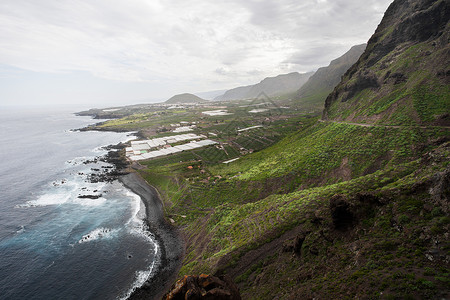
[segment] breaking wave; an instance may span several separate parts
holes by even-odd
[[[85,243],[101,239],[110,239],[114,237],[119,231],[119,229],[113,229],[101,227],[92,231],[87,234],[82,236],[82,238],[77,242],[80,243]]]

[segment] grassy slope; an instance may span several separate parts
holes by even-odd
[[[301,129],[288,135],[273,146],[243,157],[229,165],[217,164],[221,159],[197,160],[203,157],[216,157],[207,153],[183,153],[166,159],[143,162],[149,168],[139,171],[147,181],[158,188],[165,202],[166,213],[182,231],[187,241],[187,252],[180,274],[228,273],[238,282],[244,299],[302,298],[379,298],[404,299],[447,298],[449,294],[448,234],[450,223],[448,212],[450,166],[448,162],[449,152],[448,129],[437,127],[421,128],[413,125],[433,125],[449,111],[449,89],[442,64],[448,55],[448,48],[435,48],[430,41],[414,44],[403,43],[368,68],[362,61],[361,69],[346,75],[337,90],[337,97],[326,110],[328,119],[403,126],[398,128],[389,126],[367,127],[306,119],[301,121]],[[222,120],[214,127],[218,132],[232,128],[234,118]],[[380,42],[396,29],[387,26],[379,36]],[[344,211],[338,218],[332,206],[337,200]],[[345,227],[337,227],[336,223],[343,215],[349,220]],[[358,89],[374,77],[377,85],[368,88]],[[368,46],[367,59],[371,59],[373,44]]]
[[[333,246],[334,251],[347,253],[348,243],[355,242],[335,238],[339,235],[330,228],[329,213],[326,208],[330,197],[336,194],[350,195],[370,191],[384,194],[386,198],[397,191],[406,191],[422,177],[428,177],[447,166],[441,161],[434,169],[423,168],[418,157],[433,148],[432,140],[449,133],[445,131],[414,128],[393,128],[365,127],[343,124],[329,124],[309,122],[300,131],[285,138],[277,144],[264,150],[245,157],[229,166],[217,165],[210,167],[197,163],[179,163],[160,165],[149,162],[149,170],[141,171],[146,180],[158,187],[165,199],[167,213],[182,229],[188,242],[188,248],[181,274],[208,272],[231,272],[241,284],[241,289],[249,298],[270,297],[287,290],[288,278],[298,273],[266,274],[262,269],[270,270],[288,262],[297,266],[301,262],[286,257],[279,250],[270,257],[266,256],[237,272],[232,272],[250,250],[257,250],[285,233],[302,226],[316,233],[322,230],[333,231],[331,235],[342,244]],[[394,226],[385,223],[383,231],[379,231],[373,216],[363,222],[369,227],[364,229],[372,234],[357,237],[370,240],[370,244],[375,244],[384,237],[388,238]],[[309,284],[301,287],[301,293],[312,292],[324,283],[323,273],[320,277],[312,276]],[[267,275],[270,280],[266,285],[247,279],[256,272]],[[394,275],[389,271],[387,262],[379,268],[385,273],[373,288],[379,290],[382,281]],[[311,215],[323,214],[324,223],[316,229],[311,223]],[[338,270],[340,265],[348,262],[344,257],[338,256],[330,266]],[[384,210],[393,216],[393,203],[376,210],[376,214]],[[343,291],[330,289],[323,292],[323,296],[337,295]],[[424,256],[421,252],[407,261],[419,260],[425,266]],[[404,218],[425,220],[418,215],[407,212]],[[415,212],[420,213],[427,198],[423,197]],[[431,288],[441,284],[439,279],[429,279]],[[431,222],[446,222],[439,213]],[[354,272],[370,272],[359,266],[350,269]],[[347,272],[343,274],[348,281],[355,276]],[[392,255],[403,256],[396,246]],[[402,291],[395,290],[389,284],[392,293],[400,295]],[[319,252],[318,258],[325,259],[326,253]],[[396,236],[396,243],[400,243],[404,236]],[[316,264],[309,260],[309,267],[314,269]],[[368,246],[368,255],[375,250]],[[350,288],[355,296],[359,291]],[[187,170],[188,165],[195,166],[192,170]],[[406,284],[409,279],[398,279]],[[255,287],[262,294],[255,294]],[[395,218],[400,217],[395,210]],[[313,258],[316,263],[321,259]]]
[[[306,95],[301,97],[301,100],[297,99],[293,101],[295,106],[296,105],[300,107],[305,110],[318,111],[322,111],[325,100],[330,92],[332,92],[332,89],[326,88],[322,88],[324,89],[319,89],[314,91],[314,93],[310,93]]]
[[[211,170],[221,174],[232,174],[240,172],[239,180],[250,180],[277,177],[289,174],[296,173],[302,181],[321,176],[340,167],[348,169],[351,177],[356,177],[366,173],[379,162],[383,165],[403,161],[409,158],[416,157],[422,149],[416,145],[425,145],[431,136],[445,134],[445,130],[437,129],[428,130],[411,127],[400,128],[380,127],[363,127],[356,125],[329,123],[318,123],[299,132],[290,135],[274,146],[227,166],[217,166]]]

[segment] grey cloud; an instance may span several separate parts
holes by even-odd
[[[248,74],[246,75],[253,76],[260,76],[264,74],[265,72],[261,70],[257,69],[253,69],[255,70],[251,70],[246,72]]]
[[[0,4],[0,63],[38,72],[58,72],[63,70],[88,72],[98,77],[123,81],[145,81],[153,84],[155,78],[160,78],[195,89],[196,84],[221,83],[228,87],[237,82],[257,82],[267,75],[273,75],[277,72],[306,71],[326,65],[354,45],[366,42],[375,29],[385,9],[392,0],[245,0],[208,1],[204,0],[96,0],[61,1],[47,0],[2,0]]]
[[[229,74],[229,70],[227,68],[221,67],[219,69],[218,67],[215,71],[215,73],[219,74],[220,75],[227,75]]]
[[[287,60],[283,61],[285,63],[298,65],[302,67],[319,67],[327,65],[333,59],[343,54],[349,47],[341,45],[333,44],[328,44],[302,49],[295,53],[290,57]]]
[[[372,33],[373,27],[377,25],[384,10],[392,0],[339,0],[325,1],[307,0],[303,1],[291,0],[280,0],[278,1],[245,1],[244,5],[251,14],[250,20],[254,25],[259,26],[267,30],[287,34],[285,35],[301,38],[322,36],[324,35],[344,38],[355,33],[364,33],[369,36]]]

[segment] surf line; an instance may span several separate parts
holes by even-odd
[[[140,287],[136,287],[129,295],[128,299],[139,299],[143,297],[156,298],[161,298],[163,294],[167,291],[175,280],[183,259],[185,250],[185,245],[183,240],[177,229],[173,226],[165,219],[162,200],[160,198],[156,189],[148,184],[138,173],[134,172],[119,177],[120,182],[131,191],[139,196],[144,204],[145,208],[145,227],[149,234],[154,237],[158,248],[158,262],[152,276],[148,276],[146,280]]]

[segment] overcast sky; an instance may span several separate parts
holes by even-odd
[[[177,93],[209,91],[256,83],[266,77],[295,71],[304,72],[315,70],[346,52],[351,46],[366,42],[374,32],[391,0],[225,0],[219,1],[193,0],[0,0],[0,104],[31,104],[76,103],[86,105],[106,105],[127,104],[147,101],[164,100]]]

